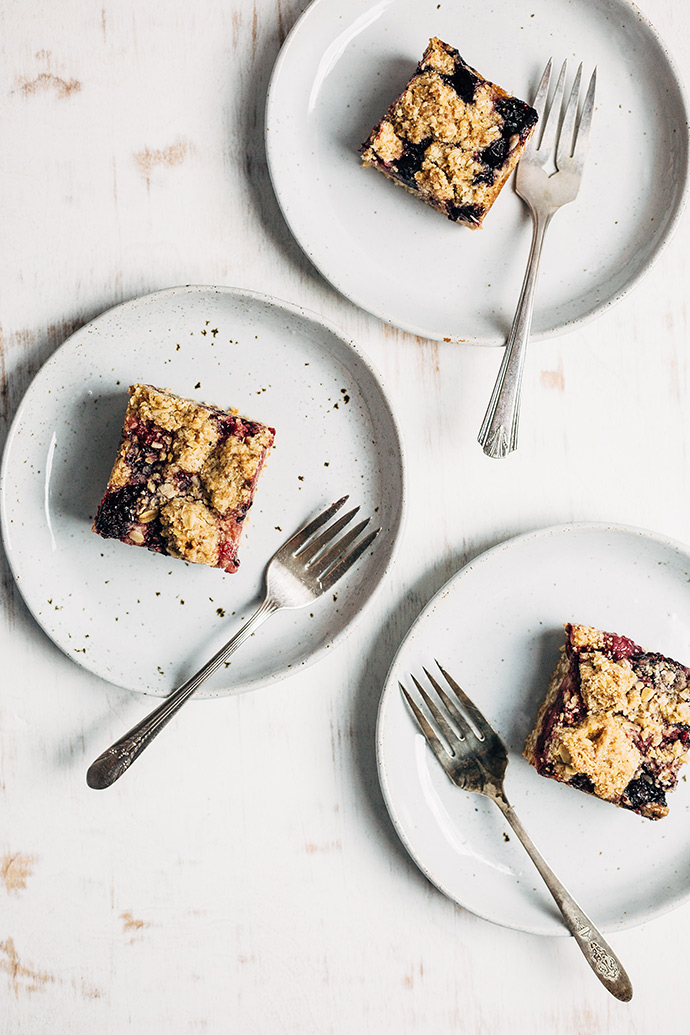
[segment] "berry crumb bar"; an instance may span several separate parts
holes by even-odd
[[[521,156],[538,119],[537,111],[484,78],[464,61],[456,49],[436,38],[432,38],[412,78],[361,147],[363,164],[372,166],[453,220],[474,229],[479,227]]]
[[[539,773],[655,820],[667,815],[666,793],[675,787],[690,744],[690,669],[658,653],[649,653],[628,638],[582,625],[566,624],[566,641],[533,729],[528,738],[524,755]]]
[[[219,567],[230,574],[238,569],[237,549],[243,522],[252,503],[257,480],[275,435],[274,429],[207,404],[179,397],[169,391],[144,384],[131,385],[119,451],[92,529],[102,536],[193,562]]]

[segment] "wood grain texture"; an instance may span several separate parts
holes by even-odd
[[[2,556],[0,743],[0,1023],[4,1035],[78,1035],[164,1032],[168,1035],[411,1033],[576,1035],[677,1030],[678,1002],[658,989],[684,987],[687,908],[611,939],[634,980],[636,997],[628,1007],[612,1001],[591,977],[570,940],[534,938],[484,923],[446,900],[416,871],[393,831],[379,791],[373,750],[378,695],[397,646],[424,603],[463,562],[514,533],[573,519],[621,521],[690,541],[688,441],[690,232],[687,217],[650,274],[631,295],[588,327],[531,349],[525,376],[520,452],[504,464],[486,459],[474,441],[499,361],[497,352],[416,339],[356,310],[319,276],[289,234],[271,190],[262,141],[264,99],[271,67],[304,0],[103,1],[33,1],[0,10],[2,157],[0,161],[0,445],[31,377],[74,328],[125,298],[180,283],[231,284],[287,298],[334,320],[372,356],[403,425],[409,468],[409,517],[398,563],[380,592],[366,625],[313,668],[259,694],[190,705],[113,790],[97,795],[84,784],[87,764],[149,706],[72,665],[43,635],[24,606]],[[690,78],[690,10],[672,0],[645,0],[643,8],[669,43],[686,80]]]

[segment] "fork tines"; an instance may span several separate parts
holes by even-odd
[[[457,755],[465,740],[484,742],[491,748],[501,740],[480,711],[454,679],[437,661],[436,665],[450,688],[450,694],[426,667],[423,670],[435,693],[435,698],[426,690],[413,673],[411,678],[428,712],[424,711],[400,682],[399,687],[423,734],[439,759],[447,759],[448,754]],[[429,715],[433,721],[433,726],[429,719]]]
[[[381,530],[377,527],[357,543],[358,538],[370,522],[369,518],[362,520],[340,537],[336,538],[352,520],[359,510],[359,505],[342,515],[318,535],[316,534],[340,509],[348,499],[347,495],[335,502],[325,511],[293,536],[288,544],[294,557],[300,560],[317,578],[323,589],[328,589],[346,572],[371,545]]]
[[[560,167],[571,158],[579,167],[583,163],[590,133],[596,88],[597,68],[592,73],[578,119],[583,65],[579,65],[566,102],[565,97],[565,87],[568,61],[563,62],[551,100],[547,108],[547,101],[552,70],[552,59],[548,60],[533,102],[543,128],[533,137],[528,146],[528,157],[538,155],[540,164],[545,165],[555,155],[556,166]]]

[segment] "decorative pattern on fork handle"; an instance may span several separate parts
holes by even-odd
[[[576,936],[580,939],[589,941],[590,953],[596,970],[604,976],[611,980],[616,980],[621,972],[617,961],[604,947],[594,940],[593,932],[590,926],[586,924],[581,927],[577,927]]]

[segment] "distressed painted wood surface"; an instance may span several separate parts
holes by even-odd
[[[484,459],[474,440],[497,366],[497,352],[416,340],[358,311],[320,278],[289,235],[270,188],[261,138],[263,105],[270,68],[304,0],[105,1],[99,6],[82,0],[30,0],[0,9],[0,265],[1,439],[33,374],[75,327],[121,300],[178,283],[231,284],[290,299],[333,319],[373,357],[403,424],[409,463],[409,520],[398,563],[371,612],[369,625],[310,670],[262,693],[193,706],[107,795],[88,791],[83,773],[96,752],[140,717],[143,701],[73,666],[38,629],[16,591],[2,557],[0,749],[0,1029],[7,1035],[120,1035],[123,1031],[192,1035],[204,1033],[532,1033],[572,1035],[676,1030],[687,972],[687,908],[612,939],[635,981],[636,997],[628,1007],[612,1001],[590,976],[571,941],[536,938],[486,924],[444,899],[409,862],[387,818],[376,778],[373,744],[378,694],[396,647],[425,602],[465,560],[514,533],[573,519],[611,520],[643,526],[690,542],[688,297],[690,236],[687,217],[650,275],[618,306],[584,329],[532,349],[527,367],[520,453],[505,465]],[[644,0],[642,7],[665,37],[687,81],[690,77],[690,10],[672,0]],[[261,747],[270,741],[275,764],[266,772]]]

